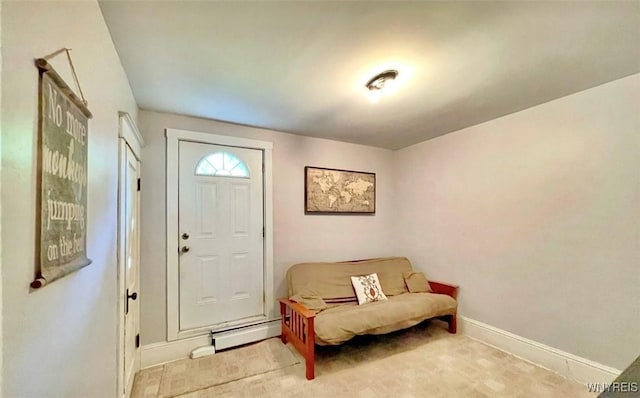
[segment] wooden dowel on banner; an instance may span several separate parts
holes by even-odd
[[[46,279],[45,279],[41,277],[36,279],[29,285],[34,289],[38,289],[46,285],[47,283]]]

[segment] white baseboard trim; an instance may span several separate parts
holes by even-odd
[[[278,336],[281,334],[281,324],[280,320],[274,320],[259,325],[223,332],[213,334],[214,343],[216,350],[221,350],[236,346],[237,346]]]
[[[188,358],[193,350],[199,347],[211,345],[211,335],[208,333],[204,335],[172,341],[155,343],[142,346],[141,353],[141,368],[143,369],[173,361]]]
[[[155,343],[142,346],[141,353],[141,368],[143,369],[177,360],[189,358],[192,351],[199,347],[208,346],[212,345],[212,335],[208,332],[202,335],[173,341]],[[281,327],[280,320],[275,320],[257,325],[248,327],[214,334],[215,344],[216,351],[281,335]]]
[[[610,383],[619,375],[621,371],[540,343],[475,320],[459,316],[459,325],[462,333],[474,339],[554,372],[583,384],[590,383]]]

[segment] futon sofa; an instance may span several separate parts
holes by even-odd
[[[457,286],[441,282],[429,281],[420,273],[415,273],[408,259],[403,257],[393,257],[330,263],[326,262],[297,264],[290,267],[287,273],[288,298],[279,299],[282,322],[282,343],[290,342],[306,360],[306,378],[310,380],[315,377],[315,345],[337,345],[349,340],[357,335],[386,333],[410,327],[430,318],[438,318],[447,322],[449,333],[456,333]],[[367,275],[376,273],[386,300],[359,305],[351,278],[355,276]]]

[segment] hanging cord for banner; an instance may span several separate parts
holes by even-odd
[[[66,53],[67,57],[71,70],[75,85],[80,95],[81,99],[85,106],[89,105],[85,98],[78,79],[77,76],[74,65],[71,58],[70,53],[71,49],[67,48],[62,48],[41,58],[45,60],[48,60],[64,52]]]

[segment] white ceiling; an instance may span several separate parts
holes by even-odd
[[[163,2],[104,2],[100,4],[140,108],[221,120],[306,135],[395,149],[448,133],[628,75],[640,72],[640,2],[466,2]],[[391,67],[400,71],[396,93],[371,104],[363,84],[375,74]]]

